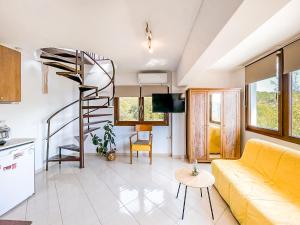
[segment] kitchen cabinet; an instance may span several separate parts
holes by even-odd
[[[4,46],[0,46],[0,103],[4,103],[19,102],[21,101],[21,53],[17,51]]]

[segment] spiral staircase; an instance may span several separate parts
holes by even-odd
[[[84,168],[84,142],[88,134],[101,128],[103,123],[110,121],[107,118],[112,115],[112,112],[107,113],[107,110],[113,108],[112,103],[115,89],[114,85],[115,69],[113,61],[90,52],[75,50],[56,48],[42,48],[40,56],[43,64],[60,70],[56,74],[78,83],[79,95],[79,99],[70,103],[53,113],[47,120],[46,170],[48,170],[48,166],[49,162],[58,162],[60,163],[70,161],[79,161],[79,168]],[[79,136],[74,136],[78,141],[79,145],[71,144],[58,146],[58,154],[50,157],[49,153],[51,138],[56,135],[66,127],[73,122],[79,122]],[[108,82],[101,87],[85,85],[85,77],[88,73],[85,73],[85,65],[96,65],[101,69],[104,75],[108,77]],[[54,130],[51,129],[52,120],[67,111],[65,110],[77,104],[79,112],[77,117],[75,117],[64,123]],[[109,63],[112,70],[109,72],[100,65],[104,62]],[[62,154],[66,151],[75,153],[73,154]],[[106,96],[100,95],[105,92]],[[111,93],[107,94],[108,89]]]

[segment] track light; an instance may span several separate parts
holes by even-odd
[[[151,54],[153,52],[152,43],[152,33],[150,29],[149,24],[150,23],[146,22],[146,26],[145,30],[147,41],[148,46],[148,50]]]

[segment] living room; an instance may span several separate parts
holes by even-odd
[[[243,0],[193,0],[185,2],[179,0],[127,1],[14,1],[0,0],[0,225],[21,224],[47,225],[166,224],[298,224],[300,217],[299,190],[300,134],[300,35],[299,0],[267,0],[261,1]]]

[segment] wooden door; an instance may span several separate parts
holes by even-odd
[[[222,158],[229,159],[235,159],[240,157],[240,100],[240,90],[229,90],[224,92],[223,96],[222,125]]]
[[[199,161],[207,161],[206,150],[206,111],[207,93],[199,91],[189,91],[188,118],[188,125],[187,130],[188,128],[187,136],[188,134],[188,158],[190,162],[193,162],[195,159]]]
[[[20,102],[21,100],[21,56],[20,52],[14,50],[0,45],[0,102]]]

